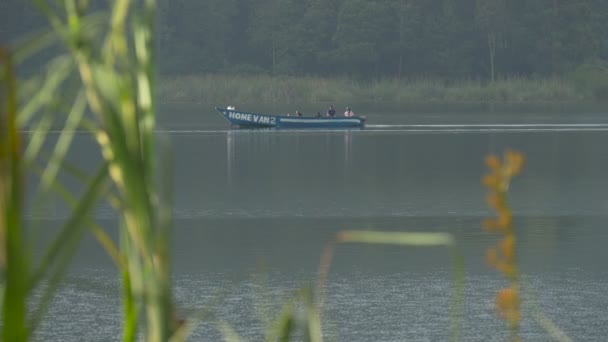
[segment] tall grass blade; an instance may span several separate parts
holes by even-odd
[[[55,118],[51,115],[43,115],[33,128],[34,133],[30,135],[28,144],[24,153],[24,163],[28,166],[30,166],[38,156],[43,146],[49,132],[52,126]]]
[[[455,341],[459,340],[464,310],[463,305],[464,277],[464,269],[462,256],[456,247],[455,239],[450,233],[396,232],[364,231],[352,230],[338,232],[334,241],[327,246],[321,260],[317,285],[318,303],[318,307],[322,307],[323,301],[323,291],[333,256],[336,243],[352,243],[397,245],[413,247],[446,247],[450,250],[452,258],[454,277],[454,290],[452,300],[452,306],[450,312],[451,319],[450,330],[450,340]]]
[[[380,244],[393,244],[405,246],[450,246],[454,244],[454,240],[451,234],[445,233],[429,233],[407,232],[389,232],[367,231],[342,231],[337,234],[337,243],[357,243]]]
[[[14,62],[18,64],[23,62],[29,58],[46,49],[49,48],[62,39],[65,39],[65,34],[64,30],[58,31],[45,29],[34,33],[31,33],[19,39],[15,44]],[[91,36],[96,36],[101,33],[104,25],[107,14],[102,11],[86,16],[82,18],[82,31]],[[61,26],[61,22],[59,18],[55,17],[55,21],[58,27]],[[51,11],[47,11],[48,14],[53,15]]]
[[[158,176],[160,180],[159,193],[159,198],[154,199],[158,204],[160,226],[163,231],[160,238],[167,239],[172,222],[172,209],[174,206],[174,175],[172,165],[174,165],[174,151],[167,136],[163,134],[158,134],[158,141],[157,146],[159,166],[158,164],[159,173]]]
[[[6,291],[5,285],[3,280],[1,283],[0,281],[0,307],[4,308],[2,307],[4,307],[5,289]]]
[[[55,180],[64,159],[72,142],[76,130],[84,113],[86,106],[86,99],[83,92],[80,92],[77,96],[72,108],[69,114],[64,127],[61,131],[59,138],[56,144],[54,152],[51,157],[45,170],[41,177],[42,188],[42,192],[46,192],[50,186]]]
[[[32,1],[42,14],[48,19],[51,26],[57,33],[61,35],[63,39],[66,39],[67,33],[63,26],[62,21],[55,9],[50,6],[47,1],[43,0],[32,0]]]
[[[76,252],[85,229],[89,215],[97,202],[106,191],[108,178],[107,164],[105,162],[88,185],[84,194],[69,218],[64,225],[60,233],[55,239],[51,246],[30,282],[30,289],[36,287],[43,278],[48,275],[46,287],[34,313],[32,319],[31,328],[35,329],[46,312],[54,295],[60,284],[60,282],[66,271],[73,256]]]
[[[131,342],[135,341],[137,332],[137,319],[138,315],[133,292],[133,287],[131,283],[131,276],[129,272],[130,267],[128,265],[121,272],[122,277],[123,305],[123,342]],[[123,254],[127,259],[127,262],[132,262],[133,252],[129,244],[129,239],[127,231],[124,229],[120,229],[120,237],[121,247]]]
[[[55,32],[51,30],[43,30],[30,35],[30,36],[24,38],[17,42],[14,56],[14,60],[16,64],[18,64],[24,61],[28,58],[44,50],[52,45],[58,41],[57,36]]]
[[[323,342],[320,326],[320,316],[313,299],[312,291],[306,288],[302,288],[295,293],[283,306],[277,319],[272,323],[267,332],[265,340],[268,342],[275,342],[279,341],[284,342],[289,341],[298,331],[302,331],[306,341],[315,342]]]
[[[315,304],[312,290],[308,289],[303,289],[302,298],[303,302],[305,311],[306,326],[305,335],[307,341],[314,342],[322,342],[323,338],[321,326],[321,317],[319,308]]]
[[[219,306],[224,298],[224,293],[228,291],[225,287],[211,296],[212,300],[202,308],[188,315],[185,319],[181,317],[180,318],[174,310],[172,316],[172,329],[173,333],[169,341],[172,342],[177,342],[186,341],[197,326],[202,322],[209,319],[213,316],[213,309]]]
[[[267,331],[266,342],[282,342],[289,341],[290,336],[292,335],[295,329],[295,318],[296,302],[297,298],[291,298],[288,302],[284,304],[277,319],[273,323],[271,327]]]
[[[126,264],[115,243],[102,227],[92,221],[86,222],[90,226],[93,234],[102,247],[114,261],[116,266],[120,270],[126,269]]]
[[[119,269],[123,269],[126,267],[124,259],[120,253],[114,242],[111,238],[101,226],[89,217],[88,216],[86,223],[90,228],[93,234],[103,248],[113,260]],[[70,207],[73,211],[77,207],[78,201],[67,188],[58,181],[51,183],[52,190],[60,196]],[[69,164],[64,160],[61,166],[68,170],[67,164]],[[78,177],[86,183],[86,179],[79,177],[81,176],[79,170],[77,170]],[[38,174],[42,175],[43,171],[40,167]],[[113,198],[109,193],[106,197]]]
[[[4,270],[5,283],[3,306],[2,339],[6,341],[26,341],[29,335],[26,314],[27,285],[29,272],[29,261],[23,229],[23,168],[21,152],[21,144],[17,119],[17,94],[16,83],[11,54],[8,50],[0,48],[0,66],[3,72],[0,81],[0,141],[0,219],[1,259]]]
[[[111,2],[109,29],[101,44],[84,29],[84,14],[75,0],[62,1],[64,14],[44,1],[34,0],[38,7],[48,18],[55,30],[70,50],[85,90],[87,102],[99,121],[100,129],[89,127],[95,134],[104,158],[108,164],[108,172],[118,191],[120,215],[121,256],[126,259],[126,266],[123,270],[123,295],[125,303],[125,341],[132,341],[136,336],[139,308],[145,315],[141,323],[147,341],[166,341],[171,335],[171,314],[168,239],[169,235],[170,209],[160,207],[171,203],[166,193],[170,190],[167,186],[159,193],[155,184],[156,155],[154,144],[153,65],[152,56],[154,1],[148,0],[141,2],[122,0]],[[138,18],[137,9],[143,6],[144,19],[131,24],[129,19]],[[52,180],[57,172],[51,169],[46,179]]]
[[[152,62],[152,53],[153,49],[152,42],[152,34],[151,30],[152,20],[149,16],[153,15],[154,8],[146,3],[146,22],[142,24],[140,19],[136,18],[134,30],[134,35],[135,49],[137,61],[137,72],[136,76],[137,82],[137,98],[141,111],[141,117],[139,123],[139,128],[142,133],[142,154],[146,163],[146,169],[153,170],[155,165],[155,157],[153,152],[154,148],[152,140],[155,124],[154,96],[152,89],[154,72]],[[153,14],[147,14],[150,10]]]
[[[60,161],[61,163],[61,169],[65,174],[70,176],[84,185],[90,181],[91,177],[88,173],[77,165],[67,159],[64,159]],[[76,200],[66,188],[64,188],[58,179],[50,185],[57,193],[61,195],[65,202],[73,206]],[[115,209],[121,206],[116,204],[119,200],[114,193],[110,192],[104,197],[107,201],[114,205]],[[30,166],[28,165],[40,178],[45,170],[42,166],[34,164]],[[51,156],[42,152],[38,156],[38,163],[47,163]],[[64,196],[64,192],[70,195],[68,197]]]
[[[47,75],[41,87],[34,96],[33,98],[28,100],[20,111],[17,119],[20,126],[24,125],[31,120],[33,115],[41,110],[40,109],[52,103],[58,98],[63,98],[57,95],[62,85],[70,76],[74,65],[69,56],[61,56],[56,58],[47,66]]]
[[[450,247],[450,248],[453,265],[454,279],[454,288],[450,313],[451,318],[450,321],[450,341],[455,342],[460,339],[461,330],[465,312],[464,311],[464,299],[465,277],[464,259],[458,248],[454,245]]]
[[[540,326],[553,340],[561,342],[572,342],[572,339],[562,330],[546,315],[538,304],[536,296],[531,287],[526,285],[525,279],[522,279],[521,286],[522,296],[524,300],[523,304],[529,308],[532,317]]]
[[[108,164],[103,162],[96,175],[89,183],[86,189],[85,193],[79,201],[77,206],[73,211],[70,217],[63,226],[60,232],[54,240],[42,259],[31,280],[30,287],[32,288],[38,285],[41,280],[52,271],[62,254],[71,254],[74,250],[69,250],[67,246],[73,246],[79,239],[86,221],[90,212],[98,200],[105,190],[108,173]]]
[[[561,342],[572,342],[572,340],[550,319],[537,307],[534,307],[531,312],[533,318],[545,331],[553,340]]]
[[[239,342],[242,340],[241,338],[231,325],[227,322],[223,320],[221,320],[217,325],[220,332],[223,337],[224,342]]]

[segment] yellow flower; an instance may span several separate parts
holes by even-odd
[[[497,265],[498,261],[498,257],[496,248],[493,248],[491,247],[487,249],[486,254],[486,261],[489,266],[493,266],[494,267]]]
[[[501,207],[498,211],[497,226],[502,229],[506,229],[510,228],[512,220],[512,216],[511,212],[507,209]]]
[[[515,237],[512,225],[512,213],[507,202],[507,194],[510,182],[513,176],[521,172],[524,162],[523,154],[508,149],[504,154],[503,163],[494,154],[486,157],[485,162],[491,171],[482,178],[482,182],[489,190],[486,199],[487,204],[496,212],[496,217],[492,219],[485,219],[482,224],[485,230],[499,233],[502,237],[498,244],[487,249],[486,254],[486,263],[505,275],[511,285],[507,288],[501,289],[496,295],[496,305],[499,315],[508,322],[514,334],[513,341],[519,341],[518,331],[521,318],[520,308],[520,301],[518,293],[518,280],[517,267],[515,263]]]
[[[515,238],[513,234],[509,234],[503,239],[499,242],[499,245],[501,253],[504,257],[506,262],[511,264],[514,262],[515,256]]]
[[[489,188],[497,188],[499,184],[500,180],[499,179],[496,175],[492,174],[487,174],[489,175],[485,175],[482,179],[482,184],[485,186]]]
[[[521,317],[519,310],[519,296],[516,290],[511,287],[502,289],[497,293],[496,298],[496,306],[498,310],[499,315],[504,318],[512,324],[516,324],[520,321]]]
[[[486,198],[486,203],[491,207],[495,209],[502,207],[502,202],[503,202],[500,198],[496,193],[492,192],[493,193],[488,194]]]
[[[509,176],[513,176],[520,173],[524,163],[524,157],[522,153],[510,150],[505,151],[505,164],[507,165],[506,172]]]
[[[499,259],[496,264],[495,266],[498,271],[502,273],[508,278],[512,279],[516,274],[516,267],[513,263],[509,263],[501,259]]]
[[[485,158],[485,162],[488,167],[492,170],[495,171],[500,169],[501,167],[501,163],[499,159],[494,155],[490,155]]]
[[[497,231],[499,227],[498,226],[498,222],[494,219],[490,219],[485,219],[482,224],[483,228],[487,231],[492,232]]]

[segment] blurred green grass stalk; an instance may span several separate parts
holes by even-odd
[[[454,284],[454,289],[450,312],[450,341],[458,341],[460,337],[461,327],[464,314],[463,297],[465,280],[464,265],[463,257],[457,247],[455,239],[452,234],[446,233],[410,232],[391,232],[356,230],[347,230],[338,232],[334,240],[327,245],[321,259],[317,283],[317,304],[320,309],[323,305],[324,290],[329,270],[337,244],[344,244],[348,243],[367,244],[396,245],[406,247],[443,247],[448,248],[453,266]]]
[[[146,341],[167,341],[180,327],[176,325],[170,296],[169,245],[169,195],[160,192],[157,186],[157,165],[154,138],[155,121],[153,40],[155,0],[138,1],[118,0],[111,2],[109,21],[105,25],[97,14],[89,14],[89,1],[67,0],[55,5],[42,0],[32,1],[47,18],[56,37],[67,47],[68,53],[55,59],[55,63],[62,66],[49,71],[35,95],[18,110],[15,80],[9,54],[2,50],[2,92],[9,101],[2,107],[0,163],[2,226],[2,259],[4,268],[3,341],[25,341],[30,336],[48,307],[77,248],[85,226],[90,226],[102,245],[115,260],[123,276],[124,324],[124,341],[134,341],[141,331]],[[83,94],[76,96],[58,143],[42,172],[41,192],[60,189],[62,196],[74,209],[69,218],[31,275],[28,267],[30,254],[23,236],[22,179],[25,169],[21,159],[17,121],[36,128],[26,149],[26,160],[33,165],[38,158],[48,132],[54,120],[55,103],[70,98],[64,92],[54,101],[60,91],[65,90],[73,69],[82,83]],[[94,135],[105,160],[96,176],[85,176],[85,192],[78,200],[59,184],[57,173],[67,170],[64,159],[72,141],[71,131],[81,124]],[[100,227],[90,220],[89,214],[100,198],[110,200],[121,216],[120,252]],[[28,295],[44,282],[41,299],[29,318],[26,310]],[[31,44],[24,50],[39,51],[54,39],[48,38]],[[96,115],[94,120],[82,118],[87,106]],[[99,34],[99,26],[107,26],[105,34]],[[110,179],[114,185],[109,189],[106,184]],[[115,196],[107,191],[117,191]]]
[[[30,246],[32,234],[27,236],[23,216],[26,209],[23,204],[25,171],[31,166],[27,151],[31,151],[31,159],[36,157],[48,128],[35,133],[28,144],[21,141],[20,132],[25,121],[18,117],[24,112],[19,110],[12,56],[6,49],[0,49],[0,123],[0,265],[3,271],[2,278],[2,338],[6,341],[26,341],[32,336],[55,293],[80,240],[89,212],[103,192],[108,169],[104,163],[96,176],[91,178],[84,194],[73,205],[74,210],[50,246],[40,264],[32,268]],[[63,134],[51,158],[56,163],[61,164],[64,152],[63,145],[68,144],[67,136]],[[41,173],[50,185],[56,174],[56,164],[50,163]],[[28,297],[34,290],[38,290],[41,298],[37,303],[30,302]],[[52,98],[52,89],[45,89],[43,97]],[[69,116],[78,118],[78,109]],[[39,122],[50,122],[44,115]],[[45,123],[36,127],[48,127]]]
[[[95,135],[105,159],[109,164],[109,174],[120,195],[121,233],[121,250],[126,260],[126,267],[123,271],[125,311],[124,341],[134,341],[137,335],[139,309],[144,311],[143,328],[145,339],[149,341],[167,341],[172,333],[170,323],[172,318],[170,298],[170,283],[167,244],[168,230],[159,223],[166,221],[159,219],[157,207],[166,204],[161,201],[155,185],[154,125],[152,44],[153,32],[154,1],[145,1],[141,13],[137,12],[137,2],[123,0],[113,2],[110,17],[110,26],[101,51],[97,50],[95,42],[82,29],[83,11],[75,1],[66,1],[65,7],[67,22],[62,25],[56,23],[60,17],[47,7],[42,8],[59,34],[64,33],[63,37],[75,60],[79,74],[85,89],[89,106],[96,115],[100,125]]]
[[[10,51],[0,48],[0,190],[0,264],[3,270],[4,283],[3,294],[3,319],[2,340],[7,341],[23,341],[27,339],[29,334],[26,321],[26,306],[29,270],[29,262],[28,253],[25,248],[23,226],[23,168],[20,136],[16,122],[17,110],[17,94],[15,76]]]

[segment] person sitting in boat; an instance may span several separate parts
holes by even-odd
[[[346,107],[346,111],[344,112],[344,116],[349,117],[351,117],[355,115],[353,111],[352,111],[350,107]]]
[[[295,116],[302,117],[303,116],[301,112],[297,110],[296,110],[295,114],[297,115]]]
[[[334,117],[336,115],[336,111],[334,109],[332,105],[330,105],[327,112],[327,116],[332,117]]]

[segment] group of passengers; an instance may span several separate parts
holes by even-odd
[[[326,113],[326,116],[330,117],[334,117],[336,116],[336,112],[332,105],[330,105]],[[351,109],[350,107],[346,107],[346,109],[343,115],[346,117],[350,117],[355,116],[355,114]]]
[[[332,105],[330,105],[327,110],[326,115],[328,117],[334,117],[336,116],[336,112]],[[346,117],[351,117],[355,116],[355,114],[351,109],[350,107],[346,107],[346,109],[343,115]],[[302,117],[303,115],[300,111],[296,110],[295,115],[295,116]],[[317,117],[321,117],[322,116],[320,112],[317,112],[315,116]],[[290,114],[287,115],[290,116]]]

